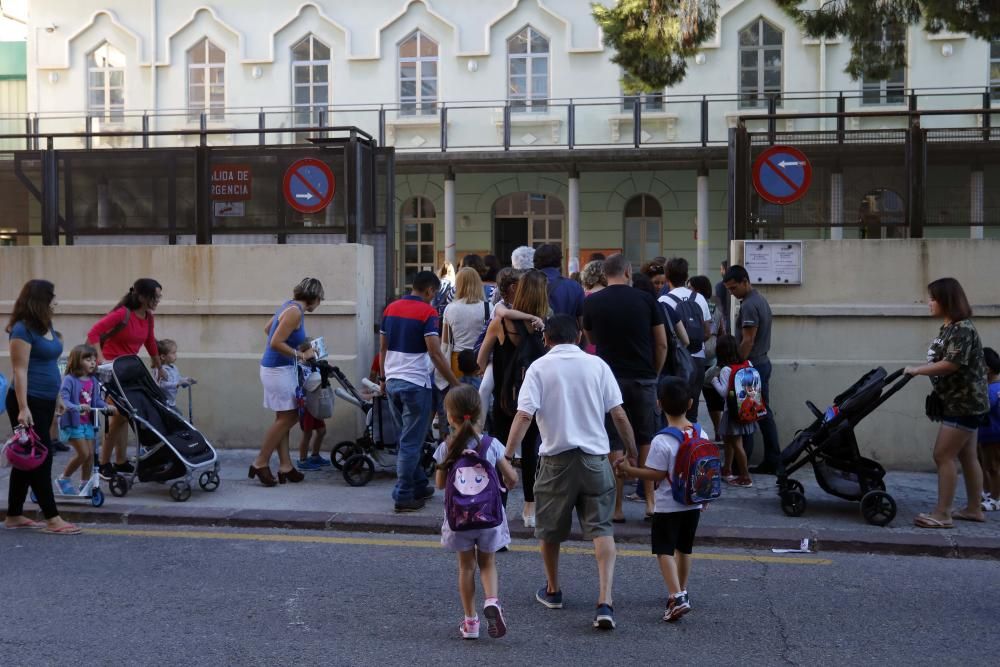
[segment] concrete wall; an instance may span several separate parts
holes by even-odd
[[[995,284],[989,279],[1000,250],[1000,241],[953,240],[831,241],[804,241],[802,286],[762,286],[758,288],[771,304],[774,318],[770,356],[774,366],[770,395],[783,445],[813,420],[803,401],[809,399],[822,408],[870,369],[880,365],[889,371],[924,361],[930,341],[935,337],[941,322],[927,316],[926,285],[938,277],[953,276],[961,282],[975,311],[975,323],[985,346],[1000,347],[1000,311]],[[927,378],[917,378],[861,424],[857,432],[863,453],[894,469],[922,470],[933,469],[931,450],[937,427],[926,420],[923,413],[924,399],[931,389]],[[742,263],[743,242],[732,243],[734,262]]]
[[[309,336],[324,336],[330,351],[330,362],[340,366],[353,381],[367,375],[373,352],[373,252],[369,246],[343,245],[195,246],[135,246],[125,249],[116,246],[0,248],[0,318],[5,324],[22,284],[30,278],[45,278],[55,282],[57,298],[55,326],[63,335],[67,355],[72,346],[83,342],[91,325],[114,305],[136,277],[154,276],[163,286],[163,299],[156,313],[156,334],[179,342],[179,371],[196,378],[194,415],[196,425],[217,446],[257,446],[274,414],[264,409],[258,368],[264,345],[263,326],[301,278],[312,275],[323,282],[327,300],[305,320]],[[354,437],[361,427],[360,410],[338,401],[328,437],[329,442]],[[7,336],[0,336],[0,368],[10,378]]]

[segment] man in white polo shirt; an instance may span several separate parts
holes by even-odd
[[[547,582],[536,594],[536,600],[550,609],[562,609],[562,596],[558,578],[560,544],[568,538],[575,508],[584,539],[593,540],[598,565],[600,588],[594,627],[604,629],[615,628],[611,593],[616,552],[612,524],[615,490],[614,474],[608,458],[618,459],[622,452],[611,453],[604,415],[609,414],[625,446],[625,453],[633,461],[637,456],[634,435],[625,411],[619,386],[609,366],[597,356],[587,354],[578,347],[581,336],[575,317],[558,314],[547,321],[544,336],[549,353],[530,364],[518,396],[518,410],[506,446],[506,457],[510,460],[535,417],[541,437],[538,470],[534,487],[536,503],[536,536],[540,541]]]

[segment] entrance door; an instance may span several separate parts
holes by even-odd
[[[512,252],[518,247],[529,245],[528,218],[497,218],[495,222],[495,229],[494,252],[504,266],[509,266]]]

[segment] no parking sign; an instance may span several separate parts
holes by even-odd
[[[760,196],[769,202],[781,205],[789,204],[803,197],[811,184],[812,170],[807,157],[798,149],[787,146],[774,146],[767,149],[755,160],[752,171],[754,187]]]
[[[305,158],[296,161],[287,169],[283,181],[283,190],[286,201],[294,209],[304,213],[313,213],[323,210],[331,201],[335,192],[335,178],[329,167],[322,161],[312,158]]]

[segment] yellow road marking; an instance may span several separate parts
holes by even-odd
[[[325,544],[417,548],[440,548],[439,540],[363,537],[337,537],[321,535],[312,535],[256,533],[235,533],[214,531],[180,530],[119,529],[111,528],[86,528],[85,534],[132,537],[216,540],[247,541],[285,543]],[[694,553],[693,558],[703,560],[798,565],[832,565],[832,560],[815,558],[707,553]],[[653,558],[648,550],[618,548],[617,556]],[[583,555],[594,554],[591,548],[583,547],[563,546],[563,554]],[[538,552],[538,547],[533,545],[511,544],[509,550],[517,552]]]

